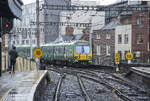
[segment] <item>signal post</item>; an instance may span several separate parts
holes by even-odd
[[[130,64],[132,59],[133,59],[133,54],[130,52],[126,53],[126,56],[125,56],[128,61],[128,64]]]
[[[118,66],[120,63],[120,57],[119,53],[116,53],[115,56],[115,64],[117,65],[116,69],[117,73],[119,71],[119,67]]]

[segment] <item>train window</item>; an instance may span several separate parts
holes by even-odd
[[[90,47],[88,46],[83,46],[84,52],[83,54],[89,54],[90,52]]]
[[[82,54],[82,46],[76,46],[76,53],[78,54]]]

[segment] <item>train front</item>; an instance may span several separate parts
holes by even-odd
[[[75,44],[74,51],[74,56],[75,62],[85,64],[93,62],[92,61],[92,49],[87,41],[82,41],[84,42],[78,42]]]

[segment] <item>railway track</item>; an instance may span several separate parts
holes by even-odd
[[[77,77],[79,84],[84,96],[85,96],[85,100],[88,101],[92,101],[87,93],[82,80],[81,79],[81,78],[78,74]]]
[[[121,98],[126,101],[149,101],[150,99],[150,94],[149,96],[147,92],[146,94],[146,91],[141,90],[137,87],[134,85],[130,84],[130,83],[125,81],[121,79],[118,79],[114,77],[111,74],[108,78],[107,75],[110,75],[108,74],[105,75],[107,76],[102,77],[98,76],[96,72],[94,71],[81,70],[77,70],[70,68],[71,69],[65,68],[50,68],[50,70],[57,72],[65,72],[67,74],[73,75],[75,76],[80,75],[80,78],[85,78],[89,80],[91,80],[100,84],[102,84],[109,88],[110,89],[115,93]],[[102,73],[103,74],[104,76],[104,73]]]
[[[67,75],[62,74],[64,75],[60,75],[62,76],[60,77],[58,82],[56,88],[54,96],[54,100],[52,101],[59,101],[60,94],[60,90],[63,79],[65,79],[65,76]]]

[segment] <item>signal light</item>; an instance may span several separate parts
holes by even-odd
[[[9,24],[6,24],[5,27],[8,28],[9,26]]]
[[[10,32],[12,30],[13,26],[13,19],[11,18],[7,18],[3,17],[2,20],[2,29],[0,29],[4,32]]]

